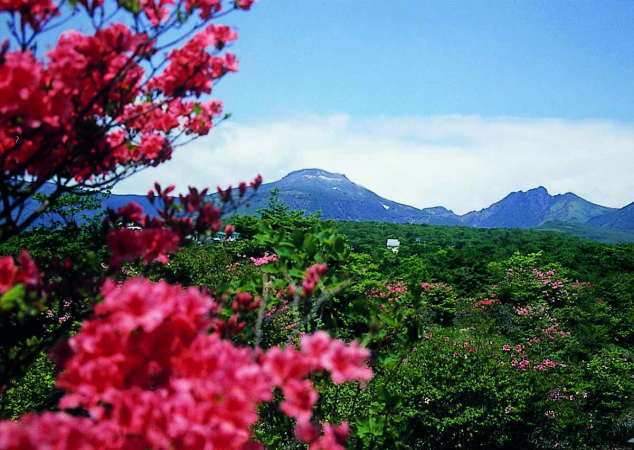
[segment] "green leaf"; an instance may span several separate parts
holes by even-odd
[[[340,236],[337,236],[337,237],[334,242],[334,248],[336,252],[340,254],[344,252],[345,250],[345,243],[344,239]]]
[[[289,271],[289,275],[295,278],[301,279],[304,278],[305,274],[306,273],[302,270],[294,268],[291,268]]]
[[[0,310],[8,310],[13,309],[17,305],[24,305],[24,300],[25,292],[23,284],[17,284],[8,291],[3,294],[0,298]]]
[[[135,14],[138,14],[140,10],[140,0],[125,0],[121,1],[121,6],[125,9]]]
[[[292,232],[291,237],[293,243],[296,247],[300,247],[304,241],[305,233],[301,230],[296,230]]]
[[[260,266],[260,270],[265,273],[270,273],[268,274],[277,273],[279,270],[275,264],[268,263],[270,264],[267,264]]]
[[[316,241],[315,236],[311,234],[307,234],[304,239],[303,246],[304,250],[310,255],[313,255],[316,251],[317,250],[316,245]]]

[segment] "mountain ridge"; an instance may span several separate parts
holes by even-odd
[[[547,222],[557,222],[586,223],[590,220],[619,210],[590,202],[571,192],[561,194],[551,195],[543,185],[524,191],[513,191],[500,200],[487,207],[459,215],[441,205],[421,209],[381,197],[370,190],[350,180],[347,176],[316,168],[292,171],[277,181],[265,184],[261,187],[260,200],[274,189],[279,189],[279,198],[292,209],[304,210],[311,213],[321,211],[323,217],[342,220],[366,220],[373,219],[381,221],[405,223],[426,223],[444,225],[461,225],[484,228],[496,227],[509,228],[531,228]],[[365,212],[359,214],[357,205],[346,204],[345,212],[340,206],[344,201],[363,201]],[[249,208],[250,213],[264,206],[261,200]],[[339,202],[336,209],[325,200]]]
[[[562,231],[574,234],[597,236],[605,235],[616,236],[625,241],[634,240],[634,201],[622,208],[611,208],[590,202],[571,192],[551,195],[543,185],[524,191],[514,191],[485,208],[459,215],[443,206],[426,207],[421,209],[385,198],[352,181],[344,174],[330,172],[319,168],[308,168],[290,172],[279,180],[263,184],[248,205],[238,208],[237,214],[257,214],[257,210],[265,207],[272,191],[277,190],[279,199],[292,209],[305,211],[310,214],[320,212],[322,219],[458,226],[481,228],[537,228]],[[116,209],[134,200],[151,214],[156,212],[144,196],[131,194],[113,194],[102,201],[101,207]],[[618,233],[605,233],[618,229]]]
[[[263,185],[254,202],[248,208],[244,208],[238,212],[252,214],[265,206],[268,195],[273,189],[278,189],[278,198],[292,209],[314,213],[319,211],[324,219],[459,226],[482,228],[539,228],[545,225],[549,230],[560,231],[587,236],[609,235],[608,239],[634,241],[634,202],[627,206],[632,209],[626,213],[619,213],[623,208],[612,208],[590,202],[571,192],[551,195],[544,186],[512,192],[486,208],[459,215],[443,206],[428,207],[420,209],[387,199],[362,186],[351,181],[347,176],[316,168],[292,171],[279,180]],[[603,233],[618,229],[619,233]],[[614,228],[613,223],[617,224],[621,228]]]
[[[598,217],[593,218],[587,223],[606,229],[612,229],[626,231],[634,231],[634,202],[633,202],[621,208],[610,212]]]
[[[532,228],[547,222],[558,221],[576,223],[587,223],[590,219],[617,210],[590,202],[573,193],[551,195],[545,187],[541,186],[526,191],[515,191],[510,193],[502,199],[478,211],[472,211],[461,216],[461,221],[468,226],[483,228]]]

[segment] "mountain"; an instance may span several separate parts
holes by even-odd
[[[544,230],[564,232],[604,242],[634,242],[634,202],[621,209],[610,208],[592,203],[572,193],[552,195],[542,186],[526,191],[513,192],[486,208],[460,216],[441,206],[420,209],[389,200],[351,181],[343,174],[332,173],[321,169],[304,169],[291,172],[278,181],[263,184],[248,204],[236,212],[243,214],[255,214],[257,210],[265,207],[273,190],[278,190],[278,199],[292,209],[313,213],[320,212],[322,218],[351,221],[363,221],[479,227],[484,228],[536,228]],[[116,209],[132,201],[138,202],[149,214],[156,214],[156,210],[143,195],[119,195],[113,194],[101,202],[102,209],[111,208]],[[50,223],[52,218],[43,217],[38,223],[43,224]],[[95,215],[98,211],[88,212],[87,217]],[[36,207],[38,202],[32,201],[30,207]]]
[[[572,193],[550,195],[545,187],[541,186],[527,191],[512,192],[501,200],[482,210],[469,212],[461,217],[461,222],[465,225],[473,227],[492,228],[530,228],[538,226],[546,222],[555,221],[573,223],[585,223],[591,219],[605,214],[615,209],[594,204]]]
[[[100,201],[100,208],[95,210],[86,210],[79,214],[73,216],[73,220],[80,224],[98,215],[107,209],[118,209],[133,201],[139,204],[143,210],[153,216],[157,215],[157,210],[149,201],[145,195],[126,194],[122,195],[112,194]],[[55,213],[46,213],[36,219],[32,225],[33,227],[38,226],[48,226],[55,224],[63,223],[62,217]],[[31,213],[36,210],[40,203],[36,200],[30,198],[26,203],[22,217],[26,217]],[[39,193],[47,194],[53,191],[52,185],[44,185],[39,191]]]
[[[608,229],[589,224],[574,223],[558,221],[548,221],[533,229],[537,230],[561,232],[585,238],[604,243],[617,243],[621,242],[628,243],[634,243],[634,232],[615,229]]]
[[[553,196],[554,200],[553,204],[544,218],[544,222],[551,221],[561,221],[573,223],[586,223],[591,219],[615,210],[615,208],[611,208],[595,204],[584,199],[572,193],[566,193]]]
[[[460,225],[459,216],[443,207],[435,207],[422,210],[386,199],[363,187],[349,180],[345,175],[328,172],[320,169],[304,169],[289,173],[279,181],[263,184],[248,209],[240,211],[252,213],[266,205],[270,192],[274,189],[279,190],[279,199],[292,209],[306,211],[310,213],[321,211],[321,218],[328,219],[363,221],[377,221],[381,222],[450,225]]]
[[[154,213],[155,207],[151,204],[146,195],[125,194],[127,195],[111,195],[107,198],[103,200],[102,205],[103,209],[109,208],[113,209],[117,209],[128,204],[133,201],[137,203],[147,212]]]
[[[461,224],[460,220],[460,216],[456,215],[453,211],[441,206],[434,207],[425,208],[421,210],[424,215],[423,223],[438,225],[456,226]]]
[[[332,173],[321,169],[304,169],[290,173],[280,180],[263,185],[249,207],[238,212],[253,213],[265,206],[271,191],[277,188],[279,199],[293,209],[313,213],[319,211],[324,219],[424,224],[492,228],[535,228],[572,234],[603,242],[634,242],[634,203],[622,209],[610,208],[592,203],[573,193],[552,195],[542,186],[526,191],[513,192],[487,208],[460,216],[441,206],[419,209],[383,198],[348,179],[345,175]]]
[[[621,209],[614,210],[603,215],[590,219],[588,223],[604,229],[610,229],[630,231],[634,232],[634,201]]]

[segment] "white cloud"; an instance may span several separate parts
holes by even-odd
[[[144,171],[117,186],[117,193],[144,193],[155,180],[184,189],[187,185],[208,186],[235,184],[261,173],[266,182],[277,180],[292,170],[315,167],[339,173],[389,199],[418,207],[442,205],[461,213],[485,207],[512,191],[524,190],[543,185],[553,194],[571,191],[591,201],[609,206],[620,207],[634,200],[634,125],[599,120],[577,121],[553,119],[485,118],[474,116],[446,116],[356,119],[343,114],[327,116],[300,116],[247,125],[234,123],[220,127],[207,136],[177,150],[173,160],[157,168]]]

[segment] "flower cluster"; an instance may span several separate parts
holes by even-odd
[[[557,329],[558,324],[555,324],[545,329],[541,330],[546,336],[551,341],[556,339],[559,337],[566,337],[570,336],[570,332],[563,331]]]
[[[85,322],[77,335],[70,340],[71,355],[61,363],[64,368],[56,383],[67,392],[60,401],[60,408],[83,408],[90,417],[75,417],[62,412],[26,416],[20,422],[0,422],[0,448],[13,449],[52,445],[56,448],[242,448],[251,441],[250,427],[258,420],[257,405],[272,400],[272,390],[279,386],[285,397],[280,409],[297,421],[296,436],[314,448],[341,449],[347,435],[347,425],[319,425],[312,423],[312,408],[319,397],[307,375],[320,369],[330,372],[333,382],[340,383],[352,380],[364,381],[372,378],[372,371],[364,364],[370,353],[355,343],[347,344],[331,338],[324,332],[302,337],[300,349],[274,347],[265,352],[238,347],[208,331],[218,307],[214,300],[194,288],[185,289],[162,282],[155,283],[139,278],[117,285],[109,281],[102,287],[103,302],[96,306],[94,318]]]
[[[520,307],[521,308],[516,308],[515,311],[517,315],[524,316],[528,315],[531,313],[531,309],[530,308],[526,308]]]
[[[271,254],[268,253],[268,252],[264,252],[266,253],[261,257],[257,258],[253,257],[250,258],[250,260],[255,266],[259,266],[278,261],[278,257],[275,253]]]
[[[544,335],[548,340],[553,341],[559,338],[564,338],[570,336],[570,332],[564,331],[559,329],[560,324],[556,318],[551,316],[547,316],[546,318],[549,322],[549,326],[542,328],[537,328],[537,330],[544,334]]]
[[[282,297],[285,293],[282,291],[278,291],[275,296],[277,298],[282,298],[279,305],[268,308],[265,314],[266,317],[269,318],[283,313],[289,310],[289,303],[288,299]]]
[[[26,251],[22,251],[15,262],[12,256],[6,256],[0,257],[0,295],[5,293],[17,284],[21,284],[27,289],[35,289],[41,284],[41,276],[34,262]],[[16,266],[16,262],[19,264]]]
[[[303,291],[304,296],[309,296],[313,291],[320,279],[325,273],[327,269],[327,265],[322,263],[323,264],[314,264],[308,268],[304,279],[302,283]]]
[[[515,313],[518,317],[515,319],[519,322],[529,326],[552,342],[559,338],[564,338],[569,336],[570,332],[564,331],[559,329],[560,325],[559,320],[554,316],[550,305],[546,303],[515,308]],[[540,342],[540,337],[534,337],[529,340],[529,344]]]
[[[483,309],[492,305],[501,303],[500,300],[496,299],[484,299],[486,300],[482,300],[474,302],[473,306],[477,309]]]
[[[55,3],[50,0],[5,0],[0,3],[0,11],[19,14],[21,20],[23,24],[27,24],[35,30],[40,30],[43,24],[50,20],[53,17],[59,15],[59,11]]]
[[[451,346],[456,347],[456,351],[453,352],[453,356],[456,358],[468,359],[470,353],[474,353],[478,351],[478,349],[473,343],[469,341],[463,342],[453,342]]]
[[[323,427],[323,435],[319,435],[319,425],[311,423],[312,409],[318,398],[318,394],[314,389],[311,381],[304,378],[311,372],[318,370],[325,370],[330,372],[333,382],[339,384],[352,380],[364,381],[372,378],[372,372],[363,362],[370,356],[368,351],[359,347],[356,342],[346,345],[341,341],[333,340],[324,332],[318,332],[313,335],[302,337],[300,351],[291,347],[284,349],[274,347],[268,351],[264,358],[263,367],[271,376],[274,383],[282,389],[285,399],[279,408],[285,413],[296,420],[296,437],[309,445],[310,449],[334,449],[343,448],[348,432],[347,423],[337,427],[327,424]]]
[[[518,344],[513,347],[509,344],[505,344],[501,347],[503,351],[508,353],[511,358],[513,358],[510,363],[511,366],[517,368],[518,370],[525,371],[530,368],[539,372],[547,371],[549,369],[559,366],[564,366],[563,364],[551,360],[547,358],[543,359],[540,363],[533,364],[525,352],[526,348],[524,345]],[[532,346],[535,343],[540,342],[539,338],[529,339],[528,346]]]
[[[0,5],[0,11],[19,14],[22,23],[28,25],[36,31],[41,29],[51,18],[59,15],[59,10],[56,4],[50,0],[5,0]],[[164,21],[172,11],[171,5],[176,3],[172,0],[141,0],[139,6],[152,26],[156,27]],[[188,12],[199,9],[201,18],[207,20],[223,10],[222,0],[187,0],[185,4]],[[94,13],[95,9],[103,6],[104,0],[95,0],[91,2],[87,0],[80,0],[79,3],[86,7],[89,13]],[[249,10],[256,0],[234,0],[234,8]]]
[[[145,35],[133,33],[125,24],[113,24],[99,30],[92,36],[73,31],[64,33],[54,48],[49,52],[47,64],[40,61],[29,51],[7,52],[0,67],[0,125],[0,154],[4,156],[2,169],[16,174],[25,171],[34,176],[49,177],[51,171],[82,181],[112,171],[116,166],[130,161],[159,162],[169,157],[169,152],[157,151],[143,153],[148,144],[130,147],[101,135],[101,139],[96,139],[93,122],[99,117],[115,117],[124,105],[133,102],[140,94],[144,71],[133,55],[151,51],[152,43]],[[67,167],[59,168],[65,162]]]
[[[223,104],[215,100],[200,101],[199,96],[212,93],[213,86],[226,74],[238,71],[236,55],[225,50],[238,34],[227,26],[207,23],[229,2],[233,9],[249,10],[254,0],[188,0],[183,3],[188,12],[200,11],[200,18],[185,14],[180,3],[170,0],[142,0],[135,5],[99,0],[80,0],[81,8],[73,8],[74,13],[84,12],[92,18],[93,32],[65,31],[45,55],[39,55],[37,41],[46,23],[61,12],[53,0],[2,0],[0,4],[0,13],[9,13],[13,42],[5,41],[0,49],[0,169],[5,173],[3,188],[11,192],[9,203],[0,214],[0,221],[12,224],[12,233],[25,229],[41,212],[22,207],[44,182],[52,179],[61,180],[50,195],[55,196],[68,191],[71,185],[97,188],[110,187],[119,180],[144,167],[159,165],[171,158],[174,148],[185,141],[185,136],[192,138],[208,134],[223,112]],[[110,7],[117,10],[123,23],[99,23],[94,17],[113,17]],[[176,28],[188,39],[184,43],[170,32]],[[165,238],[154,233],[145,240]],[[125,21],[126,12],[135,17]],[[19,50],[9,51],[15,43]]]
[[[171,97],[186,95],[192,95],[199,96],[204,93],[211,93],[213,82],[228,72],[235,72],[238,68],[237,60],[234,54],[226,53],[222,56],[215,56],[207,52],[207,48],[212,47],[219,49],[223,48],[226,44],[237,39],[237,33],[226,26],[210,25],[198,33],[182,47],[172,51],[169,56],[169,65],[161,74],[151,79],[148,85],[149,90],[156,89]]]
[[[549,359],[545,359],[539,364],[533,365],[533,369],[537,371],[545,371],[549,369],[549,368],[553,368],[556,367],[561,364],[556,362]]]
[[[168,261],[168,254],[178,251],[181,242],[196,233],[217,232],[221,226],[221,217],[225,207],[232,200],[230,196],[221,198],[223,203],[219,209],[207,198],[208,188],[201,191],[191,186],[187,195],[181,195],[177,198],[171,194],[176,187],[170,186],[163,190],[157,182],[154,189],[148,192],[148,199],[158,210],[158,214],[153,216],[143,211],[142,207],[134,201],[116,211],[110,210],[105,224],[114,227],[107,235],[109,249],[112,254],[111,265],[118,266],[124,261],[133,260],[140,256],[147,263],[155,260],[164,263]],[[250,184],[251,190],[256,191],[263,181],[259,175]],[[239,195],[242,199],[247,192],[241,190]],[[233,228],[228,229],[232,234]]]
[[[555,402],[564,401],[574,401],[576,397],[575,396],[575,392],[569,392],[567,388],[563,387],[564,388],[556,388],[551,391],[550,396],[550,400]],[[584,399],[588,398],[588,392],[576,392],[577,396],[578,396]]]
[[[437,291],[445,293],[452,291],[454,289],[449,284],[440,282],[435,283],[425,282],[421,282],[420,286],[424,292],[430,292]]]
[[[529,360],[524,359],[520,361],[519,361],[515,359],[511,361],[511,366],[516,368],[522,371],[524,371],[531,366],[531,361]]]
[[[556,276],[556,271],[552,269],[545,271],[545,272],[538,269],[533,269],[532,272],[536,280],[542,287],[541,293],[546,297],[549,302],[554,303],[566,298],[569,293],[563,280],[555,278]]]
[[[42,313],[48,320],[61,324],[67,322],[71,317],[71,311],[70,313],[71,301],[69,300],[64,300],[59,307],[60,311],[56,314],[52,309],[48,309]]]
[[[387,285],[388,293],[388,295],[394,295],[403,294],[408,292],[408,288],[407,287],[403,282],[397,281],[397,282],[390,284]]]
[[[110,264],[114,266],[120,265],[122,261],[133,260],[140,256],[147,263],[156,260],[163,263],[168,261],[168,253],[176,252],[178,249],[179,238],[177,234],[170,230],[162,228],[155,228],[143,230],[136,230],[123,228],[111,231],[108,236],[108,246],[112,254]]]
[[[258,297],[253,297],[250,293],[246,292],[237,292],[231,305],[232,310],[236,311],[247,310],[251,310],[255,309],[260,306],[262,299]]]
[[[372,288],[369,293],[369,295],[376,298],[380,298],[387,299],[387,301],[391,303],[405,294],[409,292],[407,285],[400,281],[395,281],[397,282],[387,284],[385,289]]]
[[[126,105],[123,112],[118,118],[119,122],[126,124],[127,129],[141,135],[141,144],[147,147],[156,146],[162,143],[160,139],[164,137],[156,132],[168,133],[182,126],[186,134],[207,135],[213,125],[213,117],[221,114],[223,106],[221,102],[214,100],[207,102],[182,101],[181,99],[175,99],[163,104],[157,104],[149,102]],[[124,131],[118,130],[109,135],[109,139],[114,143],[122,142],[126,137]]]

